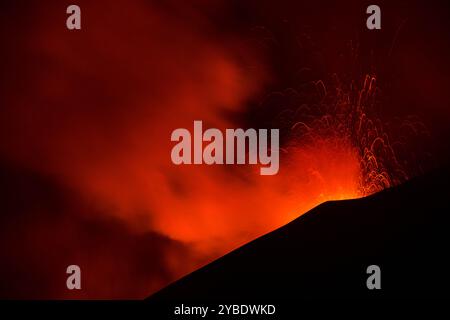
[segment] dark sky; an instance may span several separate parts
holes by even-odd
[[[272,120],[283,111],[284,105],[267,110],[260,109],[261,103],[268,94],[290,88],[299,90],[312,81],[323,80],[328,87],[335,73],[348,88],[352,81],[360,86],[366,74],[375,76],[382,95],[381,120],[387,121],[416,114],[428,130],[436,163],[447,158],[450,117],[449,38],[450,9],[446,1],[379,1],[382,12],[382,30],[369,32],[365,27],[367,1],[237,1],[163,1],[77,1],[82,11],[82,31],[68,31],[65,27],[66,3],[50,1],[3,1],[0,5],[0,29],[2,44],[0,55],[0,170],[1,174],[0,235],[0,298],[142,298],[210,260],[286,222],[324,200],[355,196],[358,161],[347,144],[335,146],[335,140],[304,148],[290,157],[278,176],[265,180],[239,168],[174,168],[170,161],[170,132],[175,128],[192,126],[192,120],[201,119],[210,127],[227,128],[240,125],[258,127],[280,125]],[[82,292],[68,292],[65,287],[65,266],[76,263],[82,267],[84,283]]]

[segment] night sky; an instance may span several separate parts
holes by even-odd
[[[450,63],[450,5],[445,1],[377,1],[382,13],[382,29],[370,31],[366,27],[368,1],[205,1],[145,0],[81,1],[82,30],[70,31],[65,27],[67,3],[50,1],[3,1],[0,5],[0,29],[2,44],[0,55],[1,84],[0,89],[0,298],[143,298],[175,280],[235,248],[294,219],[324,201],[360,197],[420,175],[448,160],[450,129]],[[281,128],[281,166],[278,176],[264,177],[252,166],[174,166],[170,159],[170,133],[177,128],[192,128],[193,120],[202,120],[208,128]],[[70,292],[66,287],[66,267],[72,263],[82,267],[83,290]],[[364,88],[365,75],[376,80],[376,96],[368,98],[364,110],[356,112],[356,98]],[[381,171],[387,178],[373,190],[372,168],[364,157],[364,148],[371,149],[380,166],[376,171],[378,184]],[[300,119],[312,130],[305,133],[291,130]],[[355,134],[362,112],[367,119]],[[371,143],[379,136],[383,141],[379,149]],[[356,117],[350,126],[348,116]]]

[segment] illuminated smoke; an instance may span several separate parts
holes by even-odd
[[[187,16],[177,16],[174,12],[143,1],[108,1],[108,10],[96,2],[81,2],[85,28],[75,35],[60,27],[65,21],[57,18],[65,9],[64,4],[45,5],[45,10],[35,3],[28,15],[40,17],[34,24],[4,21],[15,26],[15,36],[5,47],[2,71],[6,80],[1,87],[1,155],[3,160],[46,177],[68,192],[82,204],[82,209],[69,205],[53,208],[50,204],[40,209],[54,212],[36,212],[23,228],[15,227],[15,233],[4,233],[3,243],[26,249],[23,256],[9,258],[10,270],[17,270],[16,265],[33,266],[23,272],[36,272],[36,277],[56,281],[52,276],[60,271],[60,261],[89,263],[89,291],[84,292],[82,298],[142,297],[188,272],[236,247],[284,224],[324,201],[359,197],[399,183],[409,176],[392,149],[403,147],[407,155],[406,142],[394,146],[376,116],[377,92],[374,81],[368,77],[359,90],[355,84],[347,89],[337,80],[331,87],[317,81],[307,92],[315,97],[315,103],[271,103],[273,95],[261,107],[287,108],[279,114],[274,127],[286,128],[279,174],[272,177],[260,177],[257,168],[245,166],[174,166],[170,159],[170,134],[174,128],[189,128],[194,120],[201,119],[206,126],[222,129],[239,127],[230,114],[239,116],[246,112],[247,102],[261,91],[267,76],[257,54],[238,38],[217,32],[203,15],[189,9]],[[45,297],[65,297],[65,289],[54,282],[54,291],[43,293]],[[281,96],[292,98],[305,93],[288,90]],[[405,128],[420,135],[415,121]],[[148,272],[139,268],[152,262]],[[97,246],[99,234],[106,240]],[[123,281],[113,282],[118,273]],[[39,251],[39,257],[25,254]],[[53,240],[59,243],[47,250]],[[116,247],[120,253],[116,264]],[[20,14],[27,18],[27,11]]]

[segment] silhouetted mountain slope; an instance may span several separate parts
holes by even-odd
[[[439,297],[449,297],[449,224],[450,204],[449,171],[445,169],[410,181],[401,186],[393,188],[363,199],[327,202],[319,206],[283,227],[253,241],[172,284],[149,298],[153,302],[172,301],[188,302],[263,301],[270,302],[307,298],[357,298],[396,297],[400,298]],[[381,290],[368,290],[366,286],[366,268],[373,263],[381,268]]]

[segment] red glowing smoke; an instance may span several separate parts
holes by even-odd
[[[47,204],[29,216],[25,226],[15,227],[14,232],[3,235],[2,241],[13,246],[17,236],[17,254],[8,255],[10,270],[14,269],[15,261],[31,265],[36,275],[53,284],[41,296],[54,298],[69,297],[58,281],[64,281],[64,264],[79,264],[88,275],[82,298],[143,297],[178,277],[242,244],[286,223],[311,208],[327,200],[352,198],[367,194],[361,188],[361,137],[355,140],[351,135],[352,125],[339,123],[324,130],[302,121],[311,130],[290,136],[281,153],[281,167],[278,175],[271,177],[260,176],[256,168],[245,166],[174,166],[170,159],[171,131],[181,127],[191,128],[193,120],[201,119],[206,126],[224,129],[239,127],[232,119],[245,111],[248,100],[261,91],[268,78],[258,55],[239,36],[219,32],[204,13],[219,11],[222,4],[198,1],[199,10],[176,10],[144,1],[128,0],[104,4],[80,1],[83,18],[82,31],[72,32],[64,29],[65,6],[54,4],[40,8],[37,1],[22,13],[22,19],[4,21],[16,34],[15,40],[10,39],[6,47],[4,72],[8,81],[2,81],[2,106],[0,121],[2,136],[0,151],[2,160],[45,177],[71,195],[58,209]],[[39,297],[38,293],[17,290],[18,297]],[[351,102],[341,114],[363,115],[347,109],[360,106]],[[22,24],[27,18],[34,23]]]

